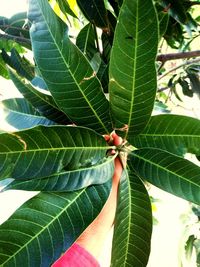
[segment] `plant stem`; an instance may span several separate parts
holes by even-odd
[[[195,59],[190,61],[187,61],[173,68],[172,68],[159,77],[158,80],[160,80],[166,76],[170,73],[182,67],[195,63],[200,61],[200,58]]]
[[[0,32],[0,39],[11,40],[16,42],[20,44],[20,45],[24,45],[26,48],[31,49],[31,41],[28,39],[23,37],[10,35],[8,34],[1,34]]]
[[[157,57],[157,61],[160,61],[165,63],[166,61],[171,60],[181,59],[195,57],[199,57],[200,55],[200,50],[195,50],[197,51],[182,52],[178,53],[162,54],[158,55]]]

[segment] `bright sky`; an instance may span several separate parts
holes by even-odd
[[[27,10],[27,0],[1,0],[0,16],[10,17],[11,16],[16,13]]]

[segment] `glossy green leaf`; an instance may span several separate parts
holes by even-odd
[[[109,147],[102,136],[91,130],[86,128],[71,126],[53,126],[49,127],[39,126],[32,129],[13,133],[0,134],[0,178],[5,178],[26,179],[47,177],[52,174],[66,170],[72,170],[83,167],[91,166],[97,164],[103,160]]]
[[[5,116],[4,120],[10,125],[14,127],[17,130],[21,130],[34,127],[38,125],[51,125],[55,124],[54,122],[49,120],[46,118],[41,116],[24,98],[14,98],[10,99],[7,99],[1,102]]]
[[[21,180],[15,180],[3,189],[3,191],[11,189],[16,189],[34,191],[57,191],[61,192],[78,190],[91,185],[98,184],[103,184],[108,180],[112,178],[114,169],[114,158],[107,158],[104,162],[94,166],[86,168],[81,168],[77,170],[68,171],[64,171],[45,177],[41,179]]]
[[[37,110],[41,113],[41,115],[46,117],[51,120],[57,123],[64,124],[72,124],[71,120],[61,111],[57,105],[52,97],[47,90],[39,90],[31,85],[32,84],[28,83],[16,74],[13,71],[9,70],[9,74],[12,80],[19,91],[29,102]]]
[[[56,259],[60,257],[62,252],[69,248],[72,244],[83,231],[94,219],[98,214],[102,208],[108,196],[110,189],[110,181],[105,184],[97,186],[92,186],[73,193],[41,193],[24,204],[5,222],[0,227],[0,266],[5,267],[34,266],[46,267],[50,266]]]
[[[21,57],[15,48],[14,47],[11,51],[10,55],[3,50],[2,51],[2,58],[4,59],[5,63],[9,65],[11,67],[16,70],[16,71],[20,76],[24,77],[29,80],[31,80],[34,78],[35,74],[34,67],[25,57]]]
[[[93,25],[90,23],[82,28],[78,35],[76,39],[76,44],[83,53],[90,61],[96,53],[99,52],[97,49],[95,42],[96,38],[95,37],[95,33]]]
[[[188,152],[200,155],[200,120],[190,117],[168,114],[164,114],[162,115],[152,116],[147,127],[145,129],[141,134],[135,137],[130,139],[131,144],[138,148],[147,147],[155,147],[160,148],[166,150],[175,154],[183,155],[183,154]]]
[[[146,1],[138,0],[134,1],[124,0],[120,12],[114,38],[114,41],[111,54],[110,71],[110,85],[109,89],[110,93],[111,110],[115,127],[129,129],[126,133],[126,137],[132,136],[141,132],[146,125],[150,117],[153,108],[156,91],[156,79],[155,60],[157,51],[158,37],[158,24],[156,12],[152,1]]]
[[[105,5],[103,0],[89,0],[91,1],[85,0],[77,0],[77,3],[84,15],[89,21],[93,23],[98,27],[102,28],[106,28],[108,27],[108,23],[106,10]]]
[[[108,102],[105,97],[101,85],[88,61],[78,48],[71,42],[67,34],[67,25],[58,17],[57,17],[49,5],[47,1],[37,0],[30,0],[29,11],[29,18],[32,23],[31,30],[30,29],[34,56],[36,61],[42,75],[57,104],[61,110],[65,112],[73,122],[79,125],[90,127],[101,133],[106,133],[111,131],[110,126],[110,119]]]
[[[150,246],[152,227],[152,220],[151,205],[150,201],[149,196],[144,185],[140,179],[132,173],[128,175],[127,173],[125,178],[120,185],[120,193],[118,202],[117,213],[115,222],[113,243],[112,254],[112,261],[111,266],[116,267],[123,267],[127,266],[138,267],[145,267],[148,261],[150,250]]]
[[[191,162],[180,157],[165,151],[153,148],[145,148],[131,153],[131,157],[130,164],[133,170],[142,178],[146,180],[156,186],[172,194],[197,204],[200,205],[200,167],[199,167]]]

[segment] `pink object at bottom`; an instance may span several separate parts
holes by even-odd
[[[51,266],[53,267],[100,267],[100,266],[97,260],[86,250],[82,247],[75,243]]]

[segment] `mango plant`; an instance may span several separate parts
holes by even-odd
[[[76,240],[84,230],[97,216],[107,200],[111,186],[115,158],[119,157],[123,165],[123,171],[120,183],[112,249],[111,266],[146,266],[149,258],[152,229],[152,216],[151,205],[146,183],[152,184],[179,197],[200,205],[200,167],[183,158],[186,152],[200,156],[200,122],[194,118],[169,114],[152,115],[157,89],[157,76],[155,64],[160,33],[160,26],[153,0],[144,1],[140,0],[109,1],[114,12],[105,11],[104,1],[77,1],[83,13],[90,22],[79,33],[76,44],[71,40],[67,24],[56,15],[47,0],[29,0],[28,16],[30,24],[30,35],[35,64],[35,77],[30,82],[9,68],[9,74],[18,89],[24,97],[5,100],[2,103],[7,114],[7,120],[19,130],[11,132],[0,132],[0,182],[5,185],[2,191],[15,189],[41,192],[24,203],[7,221],[0,225],[0,265],[5,267],[34,266],[51,266]],[[117,147],[112,141],[113,132],[117,134],[124,140]],[[102,29],[102,50],[97,43],[99,39],[96,30],[96,25]],[[105,136],[110,136],[110,141],[106,143]],[[100,12],[95,12],[95,8]]]

